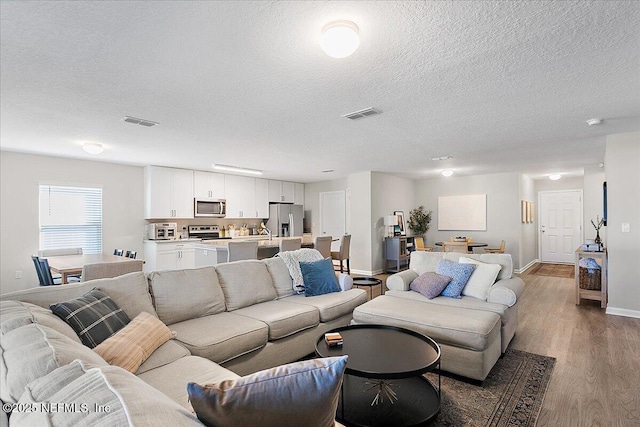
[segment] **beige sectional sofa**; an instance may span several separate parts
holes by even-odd
[[[513,274],[512,257],[508,254],[468,254],[436,252],[412,252],[409,269],[388,277],[386,285],[389,290],[384,295],[355,308],[352,324],[383,324],[407,328],[428,335],[440,345],[442,353],[442,370],[480,381],[484,380],[495,363],[508,346],[515,333],[518,323],[518,300],[524,289],[524,282]],[[441,259],[457,262],[462,257],[467,257],[487,264],[499,264],[501,268],[495,282],[489,289],[487,300],[464,296],[458,299],[441,296],[429,299],[419,293],[410,290],[410,283],[425,272],[435,272]]]
[[[52,382],[60,369],[74,370],[94,382],[84,401],[93,398],[119,409],[101,413],[90,410],[82,422],[118,425],[118,414],[125,413],[133,425],[199,425],[197,418],[192,414],[186,387],[188,381],[201,384],[216,383],[297,360],[313,352],[316,338],[330,329],[350,324],[353,310],[367,300],[366,291],[355,289],[312,297],[294,294],[291,278],[283,261],[278,257],[259,261],[240,261],[200,269],[128,274],[123,276],[61,286],[41,287],[0,296],[0,397],[3,402],[22,402],[41,392],[44,383],[51,393],[62,393],[55,384],[65,385],[65,381]],[[79,297],[96,287],[106,294],[132,319],[142,312],[147,312],[163,321],[176,336],[155,350],[134,374],[109,365],[94,351],[83,345],[73,329],[49,310],[49,305]],[[41,425],[42,420],[15,413],[8,420],[25,425]],[[30,395],[25,397],[25,386],[31,383]],[[78,397],[64,396],[69,402]],[[155,409],[159,402],[164,410]],[[72,369],[67,367],[77,359]],[[54,425],[74,425],[61,422]]]

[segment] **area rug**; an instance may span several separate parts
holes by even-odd
[[[533,267],[529,274],[533,274],[537,275],[557,277],[564,278],[574,278],[575,274],[574,265],[560,264],[555,264],[539,263]]]
[[[535,426],[555,364],[555,358],[509,349],[495,365],[482,385],[476,385],[446,376],[442,375],[442,389],[441,412],[431,425],[438,426],[503,427],[507,426],[530,427]],[[437,374],[430,373],[426,376],[437,385]]]

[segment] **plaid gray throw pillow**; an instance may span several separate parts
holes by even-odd
[[[79,337],[84,345],[93,348],[122,328],[128,324],[130,320],[126,313],[121,309],[117,305],[108,295],[95,288],[82,296],[68,301],[54,304],[50,306],[51,311],[71,326]]]

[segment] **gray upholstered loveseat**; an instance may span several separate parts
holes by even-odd
[[[513,274],[511,254],[464,254],[448,252],[412,252],[409,269],[388,277],[386,285],[389,290],[386,294],[356,308],[353,315],[353,324],[383,324],[407,328],[428,335],[440,345],[442,353],[442,370],[477,380],[484,380],[495,363],[507,347],[514,335],[518,324],[518,300],[524,289],[524,282]],[[411,282],[424,272],[435,272],[441,259],[457,262],[462,256],[488,264],[497,264],[501,266],[495,282],[489,289],[486,300],[465,296],[458,299],[441,296],[429,299],[419,293],[410,290]]]
[[[55,377],[62,368],[85,369],[90,388],[83,396],[100,396],[99,402],[110,407],[108,413],[76,406],[71,410],[38,415],[55,419],[54,425],[131,424],[140,426],[200,424],[191,411],[186,388],[188,381],[201,384],[216,383],[297,360],[313,352],[316,338],[329,329],[349,324],[354,308],[366,301],[366,291],[355,289],[313,297],[295,295],[288,269],[279,257],[260,261],[240,261],[201,269],[155,272],[146,277],[143,273],[132,273],[112,279],[103,279],[63,286],[41,287],[0,296],[0,396],[3,402],[24,403],[45,389],[51,394],[62,380]],[[94,351],[83,345],[73,329],[49,310],[49,305],[79,297],[94,288],[104,291],[132,320],[142,312],[147,312],[163,321],[177,336],[156,349],[134,374],[114,366],[110,366]],[[42,418],[30,418],[14,413],[8,421],[19,420],[21,425],[37,425],[46,421]],[[83,401],[82,396],[64,396],[65,404]],[[25,397],[25,386],[30,383],[30,395]]]

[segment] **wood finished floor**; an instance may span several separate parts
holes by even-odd
[[[557,361],[536,426],[590,426],[640,427],[640,319],[608,315],[599,306],[599,302],[583,300],[580,306],[575,305],[574,280],[529,274],[525,272],[521,276],[527,286],[519,302],[519,326],[509,348],[555,357]],[[379,286],[373,288],[373,297],[380,296]],[[388,275],[377,275],[384,282]],[[370,289],[362,287],[368,294]]]

